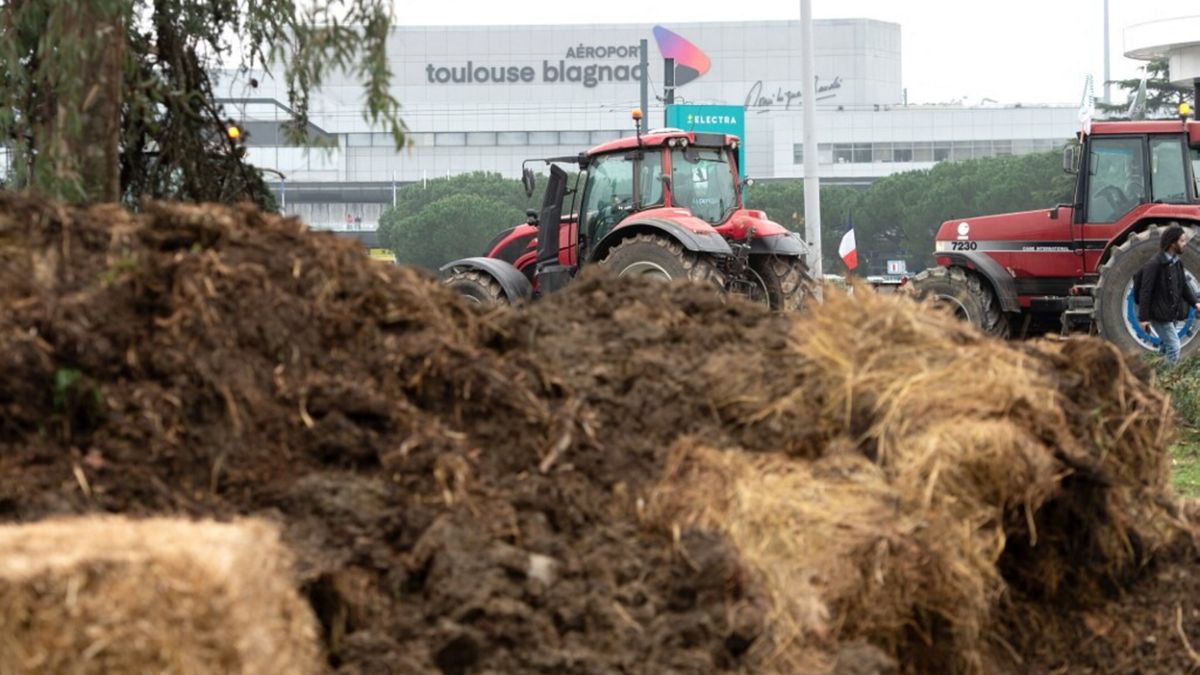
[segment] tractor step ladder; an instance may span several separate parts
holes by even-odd
[[[1065,337],[1080,327],[1085,327],[1090,331],[1094,323],[1095,300],[1091,293],[1095,286],[1077,286],[1072,289],[1072,293],[1067,299],[1068,307],[1061,315],[1061,335]]]

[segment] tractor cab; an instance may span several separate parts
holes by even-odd
[[[1064,149],[1063,169],[1078,176],[1076,187],[1076,203],[1073,207],[1072,221],[1078,224],[1107,224],[1121,222],[1125,216],[1144,204],[1194,204],[1200,202],[1200,193],[1196,181],[1200,168],[1200,122],[1147,121],[1143,122],[1096,122],[1088,134],[1080,134],[1079,143]]]

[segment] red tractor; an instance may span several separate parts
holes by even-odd
[[[1079,144],[1064,148],[1064,170],[1077,175],[1074,202],[1043,210],[951,220],[942,224],[934,241],[937,267],[923,271],[911,280],[916,293],[951,305],[957,314],[994,336],[1023,336],[1032,330],[1090,328],[1126,350],[1156,350],[1160,339],[1139,327],[1132,291],[1134,275],[1158,252],[1161,229],[1175,222],[1187,228],[1189,244],[1182,257],[1188,281],[1196,290],[1200,269],[1200,239],[1195,238],[1200,224],[1200,124],[1182,117],[1178,120],[1094,122],[1089,133],[1079,133]],[[1180,326],[1183,356],[1200,350],[1194,309]]]
[[[470,299],[483,303],[510,303],[560,290],[586,265],[598,264],[620,275],[662,280],[689,279],[745,296],[776,309],[798,309],[810,286],[803,241],[759,211],[744,208],[737,161],[739,140],[733,136],[664,129],[606,143],[575,156],[525,161],[521,180],[529,197],[534,193],[534,174],[527,164],[544,161],[551,173],[540,211],[529,210],[527,222],[498,234],[483,256],[453,261],[442,268],[443,281]],[[579,171],[572,180],[560,165]]]

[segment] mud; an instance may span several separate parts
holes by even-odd
[[[330,668],[346,672],[708,672],[733,668],[758,627],[752,593],[739,585],[736,555],[724,541],[646,531],[636,521],[636,488],[654,475],[658,452],[675,433],[716,428],[717,420],[703,405],[677,405],[707,385],[694,372],[707,350],[743,335],[734,323],[765,335],[774,319],[748,306],[729,306],[686,288],[662,294],[593,283],[578,294],[535,307],[528,323],[506,312],[476,314],[421,272],[371,265],[353,244],[253,210],[152,205],[138,218],[113,209],[70,210],[8,195],[0,202],[0,476],[0,518],[25,522],[63,513],[105,512],[228,516],[253,513],[280,521],[300,563],[299,579],[323,621]],[[700,325],[709,325],[700,344],[687,345]],[[549,346],[540,343],[560,326],[568,326]]]
[[[712,447],[819,456],[832,433],[803,414],[781,414],[747,423],[737,395],[747,379],[771,377],[774,386],[797,389],[804,380],[785,358],[793,320],[692,287],[646,287],[588,275],[565,293],[516,310],[480,311],[466,305],[421,272],[372,264],[355,244],[252,209],[151,204],[138,217],[109,207],[75,211],[30,198],[2,195],[0,210],[0,520],[33,521],[55,514],[104,512],[221,517],[251,514],[278,522],[298,561],[297,581],[321,619],[327,667],[339,673],[654,673],[764,672],[752,646],[769,633],[769,603],[728,539],[710,530],[665,530],[645,522],[643,496],[661,475],[668,449],[681,436],[701,438]],[[1140,663],[1141,672],[1176,672],[1188,666],[1187,652],[1169,644],[1174,608],[1165,598],[1195,584],[1192,552],[1180,549],[1092,593],[1096,601],[1061,609],[1043,593],[1013,597],[999,624],[993,664],[1019,673],[1076,662],[1106,673],[1129,672],[1129,641],[1151,623],[1159,641]],[[912,672],[884,646],[849,640],[836,653],[834,673]],[[1066,631],[1087,611],[1112,619],[1104,641]],[[1185,629],[1200,646],[1200,619]]]

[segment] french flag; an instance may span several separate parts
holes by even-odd
[[[852,270],[856,268],[858,263],[855,235],[852,220],[850,227],[841,239],[838,250],[838,254],[843,260],[848,269]]]

